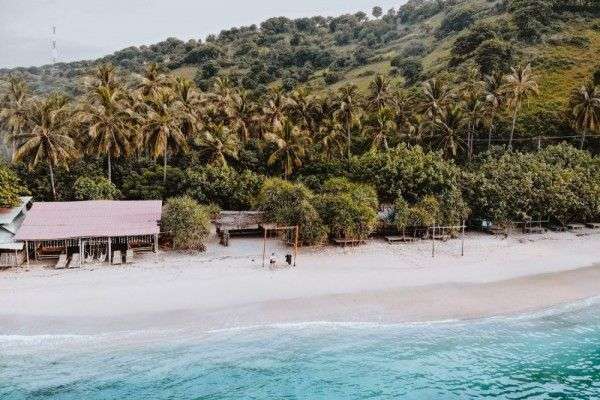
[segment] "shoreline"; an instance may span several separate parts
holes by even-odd
[[[428,251],[427,243],[404,245],[389,245],[376,240],[358,248],[301,249],[298,267],[272,271],[261,267],[253,251],[258,243],[256,239],[234,239],[232,247],[223,248],[211,243],[207,252],[195,255],[171,253],[147,254],[133,266],[90,266],[77,270],[58,271],[42,269],[0,272],[0,335],[82,334],[151,329],[186,329],[206,331],[263,325],[305,323],[324,321],[332,323],[413,323],[452,320],[472,320],[529,313],[600,296],[600,235],[581,236],[565,233],[550,233],[542,236],[503,238],[470,234],[465,243],[466,253],[463,258],[455,251],[460,242],[437,243],[439,252],[435,260]],[[287,251],[274,242],[271,248],[278,252]]]

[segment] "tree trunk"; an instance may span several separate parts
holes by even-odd
[[[55,185],[53,169],[52,164],[50,161],[48,163],[50,175],[51,185],[53,196],[53,200],[56,200],[56,194]]]
[[[583,150],[585,142],[586,134],[586,129],[583,129],[582,132],[581,142],[580,145],[580,149]]]
[[[167,175],[167,148],[165,145],[163,160],[163,184],[166,185]]]
[[[108,179],[112,184],[112,171],[111,160],[111,156],[109,152],[107,156],[108,172]]]
[[[494,125],[493,125],[495,117],[495,111],[494,111],[491,116],[490,127],[488,133],[488,150],[490,149],[491,145],[492,133]]]
[[[508,144],[509,150],[512,150],[512,145],[516,124],[518,109],[518,107],[515,107],[514,113],[513,116],[511,132],[509,140],[509,146]]]
[[[349,124],[348,123],[346,128],[347,130],[347,145],[348,161],[348,165],[350,165],[351,157],[351,129]]]

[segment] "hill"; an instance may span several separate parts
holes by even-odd
[[[369,16],[365,12],[335,17],[318,16],[293,20],[283,17],[271,18],[260,24],[229,29],[208,37],[205,42],[198,40],[182,41],[173,37],[151,46],[129,47],[97,60],[75,62],[0,71],[0,77],[17,72],[23,74],[35,92],[43,93],[55,90],[63,90],[72,95],[80,95],[81,81],[99,63],[110,62],[132,73],[141,72],[148,62],[159,62],[173,74],[193,78],[201,88],[208,88],[217,76],[227,76],[239,85],[251,90],[262,90],[267,86],[281,85],[286,90],[305,84],[321,90],[338,87],[350,81],[363,89],[377,72],[402,77],[410,83],[442,73],[459,73],[465,66],[476,65],[487,73],[494,69],[506,69],[511,62],[531,62],[541,79],[542,94],[531,107],[551,108],[563,101],[576,83],[589,76],[598,68],[598,61],[589,54],[597,54],[600,46],[600,22],[597,17],[600,2],[596,0],[532,0],[411,0],[397,9]]]

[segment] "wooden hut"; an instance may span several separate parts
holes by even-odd
[[[19,206],[9,208],[0,208],[0,268],[20,266],[24,261],[23,243],[15,240],[15,235],[20,227],[31,204],[32,197],[21,197]]]
[[[27,214],[14,239],[25,242],[27,263],[32,256],[35,260],[47,258],[73,257],[79,263],[92,258],[108,259],[111,263],[115,253],[124,254],[130,249],[157,251],[162,201],[123,201],[101,200],[99,201],[52,202],[35,202]]]

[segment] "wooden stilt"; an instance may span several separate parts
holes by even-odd
[[[108,237],[108,263],[111,264],[112,264],[112,238],[110,237]]]
[[[158,234],[155,234],[154,237],[154,241],[153,246],[154,244],[154,250],[153,250],[156,254],[158,251]]]
[[[30,266],[29,259],[29,254],[28,241],[26,241],[25,244],[25,250],[27,266],[28,267]]]
[[[300,226],[296,225],[295,230],[295,234],[294,253],[294,260],[293,265],[295,268],[296,264],[297,255],[299,236],[299,227]]]
[[[267,231],[267,227],[266,229],[263,225],[264,233],[263,247],[262,262],[262,266],[264,269],[265,265],[265,257],[266,249]]]
[[[463,220],[462,226],[461,243],[461,256],[464,256],[464,246],[465,228],[465,221]]]

